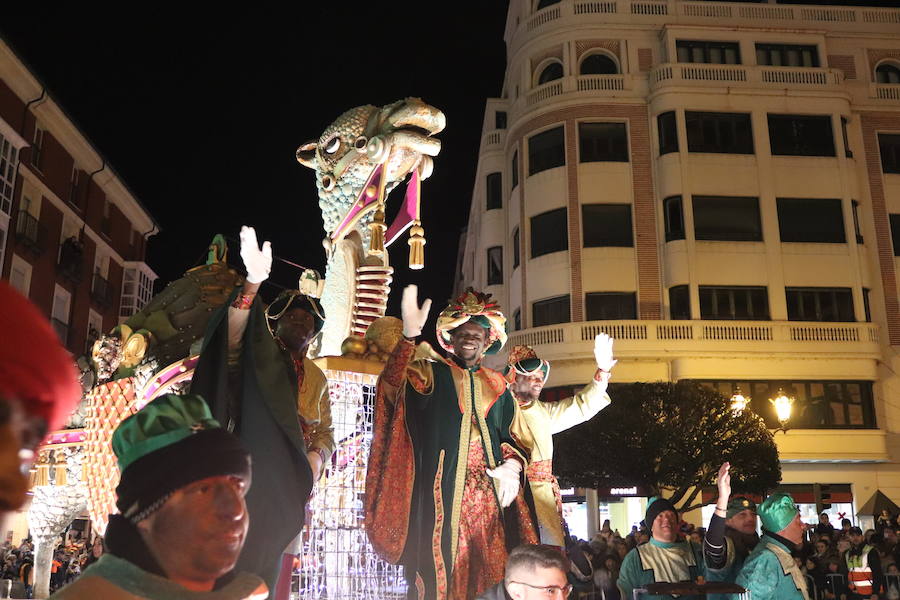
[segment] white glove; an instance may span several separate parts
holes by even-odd
[[[267,279],[271,270],[272,262],[272,251],[270,242],[266,241],[260,248],[254,227],[242,226],[239,236],[241,243],[240,254],[245,266],[247,273],[246,281],[252,284],[259,284]]]
[[[614,339],[604,333],[596,335],[595,341],[594,352],[597,368],[603,371],[610,372],[617,362],[613,357],[613,345]]]
[[[494,469],[486,469],[487,474],[491,477],[497,480],[498,497],[501,507],[505,508],[512,504],[518,494],[519,488],[519,478],[522,468],[521,464],[515,459],[508,459]]]
[[[403,326],[403,335],[408,338],[413,338],[420,335],[427,319],[431,304],[431,299],[426,299],[419,308],[417,297],[417,285],[408,285],[403,291],[401,306],[401,310]]]

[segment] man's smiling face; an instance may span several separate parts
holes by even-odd
[[[450,335],[454,354],[468,366],[472,366],[479,361],[485,349],[488,339],[488,333],[486,329],[480,325],[472,321],[468,321],[453,330]]]

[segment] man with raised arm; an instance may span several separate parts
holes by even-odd
[[[523,472],[528,460],[512,431],[518,408],[502,375],[481,365],[483,354],[497,352],[506,341],[505,318],[488,295],[468,290],[437,317],[437,340],[449,354],[448,358],[416,359],[415,339],[420,335],[430,308],[430,299],[419,306],[416,286],[407,286],[402,299],[403,334],[380,376],[376,396],[374,434],[367,475],[365,501],[367,532],[375,550],[387,561],[404,566],[410,598],[470,600],[503,578],[508,551],[522,543],[538,542]]]
[[[574,396],[555,402],[540,401],[540,395],[549,376],[550,362],[538,358],[534,350],[528,346],[516,346],[511,350],[508,361],[510,366],[510,389],[518,403],[524,425],[523,443],[530,452],[530,461],[526,473],[534,499],[538,520],[541,543],[561,547],[565,547],[562,514],[562,502],[558,483],[552,472],[553,435],[589,420],[611,402],[606,392],[611,370],[616,363],[612,353],[613,339],[604,333],[595,337],[594,352],[597,368],[591,381]]]

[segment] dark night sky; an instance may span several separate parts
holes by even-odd
[[[0,27],[5,38],[92,141],[160,224],[163,231],[151,239],[147,261],[166,284],[197,263],[215,232],[236,237],[240,224],[255,224],[261,238],[271,239],[277,256],[324,271],[323,230],[312,171],[297,164],[293,154],[300,144],[315,137],[344,110],[363,104],[382,105],[407,96],[418,96],[446,112],[448,124],[433,175],[422,187],[427,246],[425,271],[408,270],[405,237],[391,248],[395,271],[391,311],[395,315],[399,287],[413,281],[438,304],[449,297],[460,230],[466,223],[478,151],[485,98],[499,95],[505,66],[504,29],[506,2],[479,2],[477,12],[460,8],[426,16],[423,2],[370,3],[362,10],[357,3],[302,3],[303,10],[189,21],[163,7],[116,27],[82,10],[66,12],[56,8],[7,15]],[[276,261],[272,282],[294,286],[298,272]],[[394,207],[402,197],[402,185],[391,197]],[[230,258],[239,262],[236,243]],[[263,290],[270,299],[276,289]]]

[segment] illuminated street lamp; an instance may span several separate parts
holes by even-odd
[[[781,426],[777,431],[787,432],[787,424],[791,417],[793,403],[796,402],[794,398],[785,394],[785,393],[780,386],[777,395],[774,399],[768,399],[774,406],[778,420]]]
[[[736,415],[742,413],[745,408],[749,405],[751,398],[749,397],[745,397],[741,392],[740,386],[737,386],[734,393],[731,398],[731,409]]]

